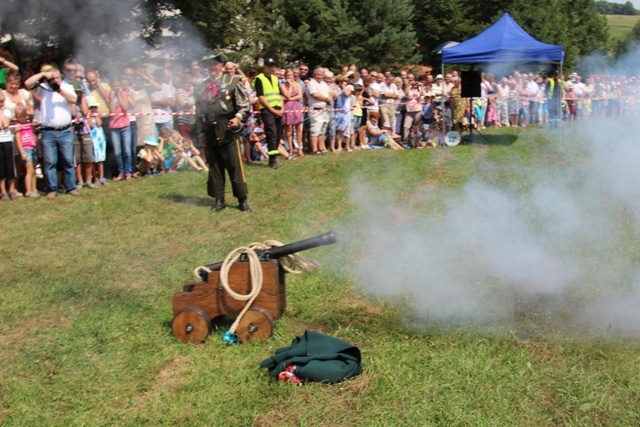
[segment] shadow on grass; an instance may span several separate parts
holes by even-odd
[[[503,134],[497,135],[480,134],[475,130],[472,135],[468,133],[463,134],[461,139],[463,143],[468,144],[475,144],[493,146],[499,145],[500,146],[511,146],[517,139],[516,135]]]
[[[178,193],[170,193],[159,196],[162,198],[175,203],[180,203],[192,205],[196,206],[209,207],[213,205],[213,199],[209,197],[190,196]]]

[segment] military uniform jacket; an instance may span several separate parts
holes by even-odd
[[[216,121],[224,119],[230,120],[236,117],[240,120],[241,124],[245,123],[248,119],[250,114],[250,106],[249,97],[244,85],[238,76],[223,73],[218,76],[209,78],[201,83],[198,87],[196,93],[196,122],[197,134],[203,133],[203,124],[211,124]]]

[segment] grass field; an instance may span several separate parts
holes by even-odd
[[[421,302],[438,296],[425,291],[416,294],[372,292],[392,276],[367,281],[361,266],[372,265],[368,236],[409,225],[424,251],[436,257],[431,241],[419,239],[423,228],[447,230],[449,205],[478,179],[516,195],[527,191],[538,178],[523,172],[532,168],[570,176],[587,163],[582,141],[570,130],[562,134],[563,145],[554,144],[543,131],[532,128],[485,131],[489,141],[455,147],[396,152],[372,150],[283,161],[284,168],[275,172],[264,165],[247,166],[252,214],[244,214],[232,208],[213,214],[205,190],[205,175],[194,172],[115,183],[94,191],[84,190],[79,198],[61,196],[54,200],[24,200],[0,204],[0,257],[0,425],[7,426],[419,426],[628,426],[640,424],[640,347],[636,338],[552,327],[545,313],[531,308],[490,330],[475,322],[450,325],[441,317],[432,322],[430,310],[421,310]],[[335,229],[339,243],[305,252],[324,266],[319,272],[287,276],[287,312],[276,324],[273,337],[263,342],[230,346],[221,341],[222,330],[215,330],[202,346],[180,344],[171,334],[171,296],[192,280],[192,270],[198,265],[223,260],[228,252],[241,245],[273,238],[287,243]],[[257,364],[306,330],[316,330],[353,343],[362,350],[364,374],[336,385],[310,384],[300,387],[276,382]],[[635,230],[608,244],[617,268],[640,259]],[[419,253],[393,271],[415,285],[439,280],[418,265],[429,260]],[[453,245],[449,263],[453,270],[469,268],[473,248]],[[503,284],[469,276],[474,287],[505,295]],[[475,217],[491,235],[501,231],[489,212],[477,211]],[[387,255],[402,254],[401,242],[387,236]],[[606,221],[633,221],[634,216],[621,210],[620,216]],[[613,193],[593,205],[613,204]],[[440,306],[454,305],[457,301],[444,299]],[[491,253],[489,259],[512,257]],[[506,231],[517,241],[516,228]],[[368,229],[373,219],[379,230]]]
[[[611,39],[617,39],[622,38],[625,34],[629,33],[634,26],[640,19],[640,15],[630,16],[632,15],[606,15],[607,20],[609,29],[609,34]]]

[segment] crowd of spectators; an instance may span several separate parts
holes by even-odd
[[[22,197],[57,197],[59,180],[67,193],[76,195],[83,189],[96,189],[113,181],[130,180],[138,177],[176,172],[182,169],[205,171],[207,167],[201,142],[196,134],[195,98],[198,85],[209,77],[197,60],[184,64],[167,60],[152,67],[147,64],[134,64],[102,69],[94,64],[80,64],[70,57],[61,64],[43,63],[36,73],[30,65],[14,63],[5,51],[0,53],[0,200],[7,201]],[[397,72],[369,70],[352,64],[335,71],[320,66],[312,70],[305,64],[297,63],[289,67],[276,68],[283,103],[282,134],[278,149],[281,158],[295,160],[310,154],[349,152],[365,149],[387,148],[397,150],[441,146],[446,133],[452,130],[461,132],[471,127],[514,127],[532,125],[546,126],[549,119],[549,76],[543,73],[519,72],[497,77],[491,74],[481,74],[480,97],[463,98],[461,75],[455,70],[443,75],[426,68],[416,74],[408,67]],[[562,120],[569,122],[602,118],[634,113],[640,78],[625,78],[602,75],[583,77],[573,73],[562,79]],[[243,159],[247,164],[268,159],[264,127],[260,120],[253,83],[257,70],[244,72],[232,62],[225,64],[225,73],[241,75],[256,111],[242,131]],[[71,126],[45,126],[43,114],[50,114],[67,101]],[[73,134],[73,150],[68,152],[59,145],[52,147],[46,132],[62,132],[68,128]]]

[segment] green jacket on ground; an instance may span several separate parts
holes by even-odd
[[[304,335],[295,338],[290,346],[278,349],[273,357],[264,360],[260,363],[260,367],[267,368],[271,376],[277,378],[279,373],[284,371],[286,367],[292,364],[297,367],[296,374],[302,380],[336,383],[362,373],[361,353],[357,347],[333,337],[325,335],[315,331],[306,331]]]

